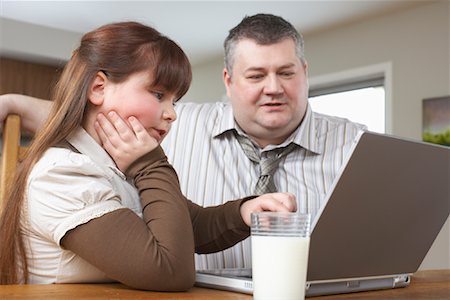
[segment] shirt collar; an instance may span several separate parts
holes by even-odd
[[[79,127],[67,140],[71,145],[81,153],[89,157],[96,163],[100,165],[105,166],[111,169],[122,178],[125,178],[125,176],[117,167],[113,160],[103,148],[88,134],[84,128]]]
[[[323,148],[317,138],[315,119],[309,103],[308,103],[305,115],[299,127],[281,144],[278,146],[283,146],[292,142],[300,146],[305,149],[320,155],[323,151]],[[242,129],[240,129],[234,118],[231,104],[227,104],[224,108],[221,118],[215,125],[213,129],[213,138],[217,138],[227,132],[232,132],[236,130],[238,133],[242,134]]]
[[[323,150],[322,144],[319,142],[317,130],[314,114],[308,102],[306,110],[305,115],[300,125],[293,134],[293,141],[302,147],[308,150],[317,154],[322,154]]]
[[[231,104],[227,103],[224,106],[223,110],[223,114],[222,114],[220,119],[215,122],[215,125],[213,129],[213,137],[215,138],[219,136],[228,131],[233,130],[237,128],[237,125],[234,119],[234,117]]]

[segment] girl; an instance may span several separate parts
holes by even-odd
[[[53,109],[43,129],[35,138],[10,190],[0,221],[0,280],[1,284],[20,283],[50,283],[119,281],[134,288],[163,291],[179,291],[189,289],[195,281],[194,252],[204,253],[222,250],[247,237],[249,233],[250,212],[263,210],[284,211],[295,211],[295,201],[292,195],[279,193],[232,201],[218,207],[202,208],[192,203],[181,194],[177,177],[159,145],[176,117],[172,105],[187,92],[191,79],[191,67],[185,54],[175,43],[152,28],[133,22],[123,22],[104,26],[85,35],[66,66],[55,90]]]

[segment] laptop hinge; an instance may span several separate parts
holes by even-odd
[[[359,288],[360,286],[360,282],[359,280],[355,280],[353,281],[347,281],[346,286],[347,284],[347,288]]]

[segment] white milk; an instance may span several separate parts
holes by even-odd
[[[253,295],[254,299],[304,299],[310,237],[292,237],[251,235],[253,287],[254,289]]]

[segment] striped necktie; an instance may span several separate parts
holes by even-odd
[[[235,131],[235,135],[242,149],[248,158],[254,163],[259,164],[260,168],[260,176],[256,184],[254,192],[255,195],[259,195],[267,193],[272,193],[278,191],[273,181],[273,174],[278,166],[281,159],[282,158],[296,148],[296,144],[292,143],[285,147],[275,149],[268,151],[267,156],[263,158],[261,158],[256,148],[252,142],[247,137],[240,135]]]

